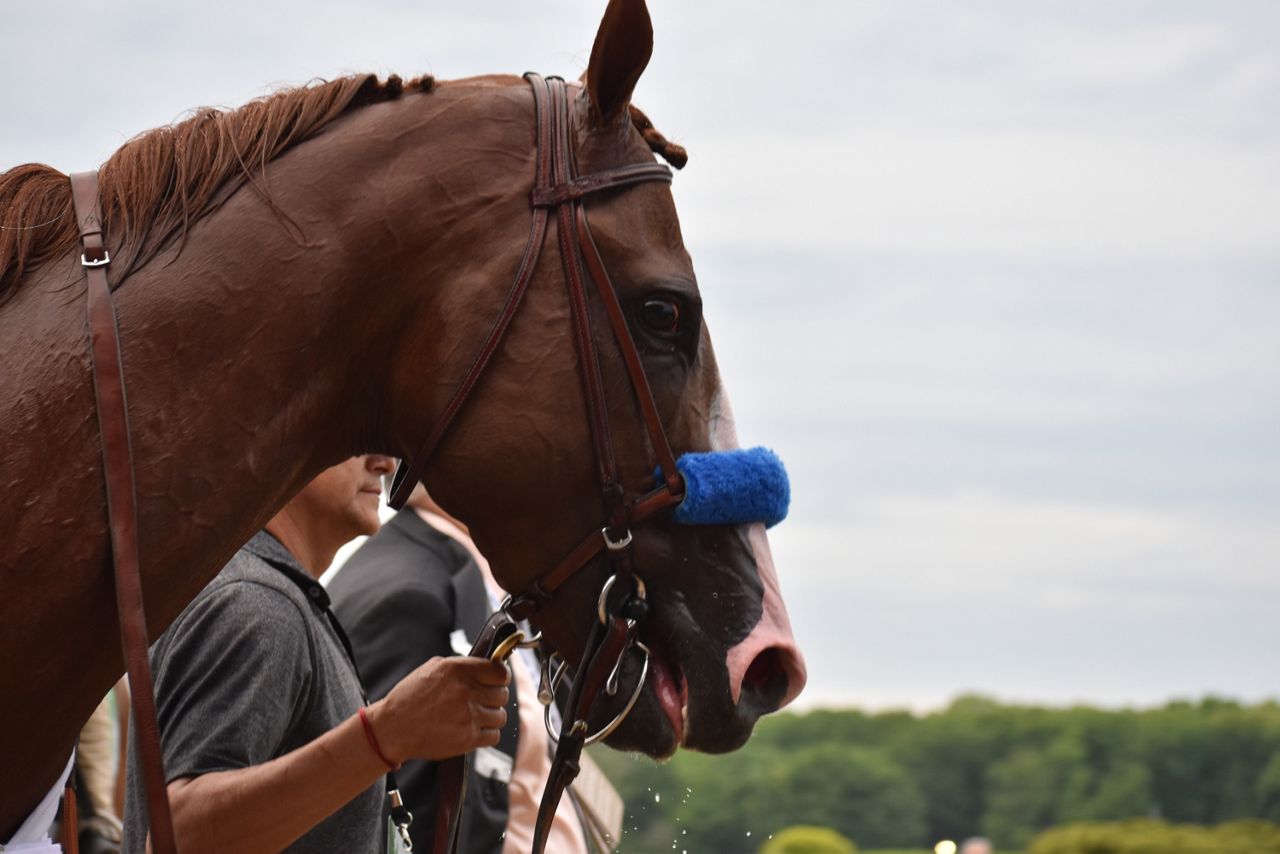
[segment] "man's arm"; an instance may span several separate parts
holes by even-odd
[[[358,716],[352,716],[334,729],[294,751],[258,765],[179,779],[169,784],[175,831],[182,852],[276,852],[292,843],[385,774],[387,769],[371,748]],[[387,697],[367,708],[368,719],[381,749],[394,763],[413,758],[436,760],[495,744],[506,718],[507,671],[502,665],[475,658],[434,659],[424,664],[399,683]]]

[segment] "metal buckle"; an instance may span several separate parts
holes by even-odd
[[[621,538],[617,540],[610,539],[609,526],[604,526],[601,530],[602,535],[606,545],[609,550],[616,551],[627,548],[632,543],[632,535],[630,529],[626,530]]]
[[[109,251],[108,253],[104,248],[103,252],[103,256],[101,259],[92,261],[88,260],[86,254],[82,254],[81,259],[82,266],[87,267],[100,267],[108,265],[110,261]]]
[[[522,631],[516,630],[506,637],[494,648],[489,657],[492,662],[505,663],[510,654],[517,648],[521,646],[525,640],[525,636]]]
[[[551,705],[554,701],[553,687],[561,677],[560,669],[557,670],[554,681],[551,673],[552,663],[555,654],[541,656],[540,667],[539,684],[537,695],[539,702],[545,706]],[[562,662],[561,669],[565,666]]]
[[[387,791],[388,797],[391,809],[391,818],[401,842],[403,851],[412,851],[413,843],[409,833],[409,829],[413,821],[413,814],[404,806],[402,796],[398,788]]]
[[[602,625],[608,625],[608,615],[606,609],[606,603],[607,597],[613,585],[617,579],[617,575],[611,575],[602,588],[597,605],[597,615]],[[641,576],[632,574],[636,586],[635,595],[642,600],[646,600],[646,588]],[[635,620],[628,620],[628,628],[634,628]]]

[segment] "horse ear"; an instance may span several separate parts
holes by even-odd
[[[644,0],[610,0],[597,34],[585,78],[593,110],[593,117],[600,123],[612,123],[624,111],[629,102],[636,83],[647,65],[652,53],[652,23]]]

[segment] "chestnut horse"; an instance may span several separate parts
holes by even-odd
[[[410,454],[448,402],[504,299],[528,236],[535,154],[533,97],[520,77],[490,76],[446,82],[356,77],[285,91],[229,112],[209,111],[136,137],[101,168],[102,202],[129,394],[144,590],[153,639],[242,544],[317,472],[356,453]],[[30,165],[0,175],[0,514],[0,651],[0,842],[6,841],[61,772],[83,720],[124,669],[117,636],[101,458],[85,328],[84,286],[67,178],[49,167]],[[507,338],[423,478],[433,495],[468,526],[506,588],[522,589],[601,523],[587,418],[569,329],[563,270],[552,255],[539,265]],[[664,515],[636,528],[635,556],[653,608],[642,633],[655,654],[639,703],[608,743],[661,758],[682,746],[718,753],[742,746],[758,718],[795,698],[805,679],[760,525],[680,526]],[[668,186],[650,183],[593,195],[587,203],[596,242],[613,279],[675,453],[734,447],[733,425]],[[572,143],[582,173],[654,160],[654,150],[681,166],[684,152],[661,137],[628,102],[652,49],[644,0],[611,0],[571,108]],[[654,462],[618,350],[597,304],[594,324],[619,469],[630,490],[652,480]],[[582,648],[605,569],[593,564],[565,585],[537,622],[554,647],[573,659]],[[618,710],[603,701],[597,714],[606,721]]]

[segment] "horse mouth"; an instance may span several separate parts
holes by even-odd
[[[671,730],[672,736],[671,752],[686,743],[688,728],[688,686],[682,671],[660,642],[646,640],[650,650],[649,679],[654,696]]]

